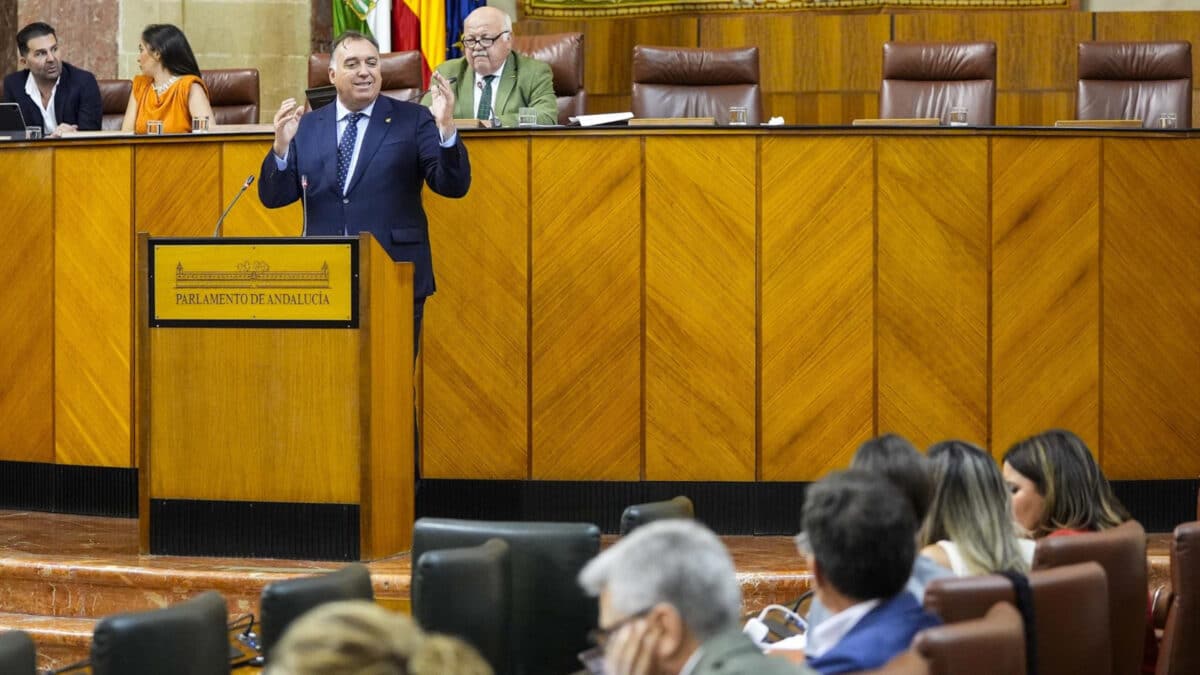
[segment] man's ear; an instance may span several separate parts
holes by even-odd
[[[654,651],[656,662],[661,663],[676,656],[684,646],[687,638],[687,629],[681,615],[675,607],[667,603],[659,603],[653,607],[648,617],[649,622],[661,632],[660,638],[654,643]]]
[[[28,67],[27,57],[23,56],[18,56],[18,69],[24,69]]]
[[[328,69],[328,77],[331,84],[335,84],[335,69],[332,64]],[[331,57],[332,59],[332,54]]]

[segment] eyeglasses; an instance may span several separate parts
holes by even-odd
[[[594,629],[589,631],[588,638],[595,646],[578,654],[577,657],[584,666],[589,675],[603,675],[605,651],[609,639],[619,630],[632,622],[644,617],[651,611],[652,607],[648,607],[628,616],[607,627]]]
[[[463,35],[460,39],[464,46],[474,49],[477,45],[485,48],[489,48],[499,39],[510,32],[506,30],[494,36],[486,36],[470,37]]]

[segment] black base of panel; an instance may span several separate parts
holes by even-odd
[[[133,468],[121,468],[65,465],[32,462],[0,461],[0,509],[18,509],[83,515],[136,518],[138,509],[138,485],[137,470]]]
[[[152,554],[169,555],[274,558],[314,560],[357,561],[360,556],[359,506],[354,504],[324,504],[175,500],[150,500],[150,549]]]

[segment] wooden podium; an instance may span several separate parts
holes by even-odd
[[[241,238],[207,239],[154,238],[138,234],[135,330],[135,416],[139,482],[140,549],[143,553],[344,560],[377,560],[409,549],[414,510],[412,264],[396,264],[369,234],[346,238]]]

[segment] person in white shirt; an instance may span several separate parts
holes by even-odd
[[[102,109],[99,89],[96,79],[92,73],[63,61],[55,29],[44,22],[35,22],[24,27],[16,35],[18,49],[20,70],[5,77],[3,83],[3,101],[19,104],[26,126],[41,126],[46,135],[60,136],[80,130],[100,130],[102,120]]]

